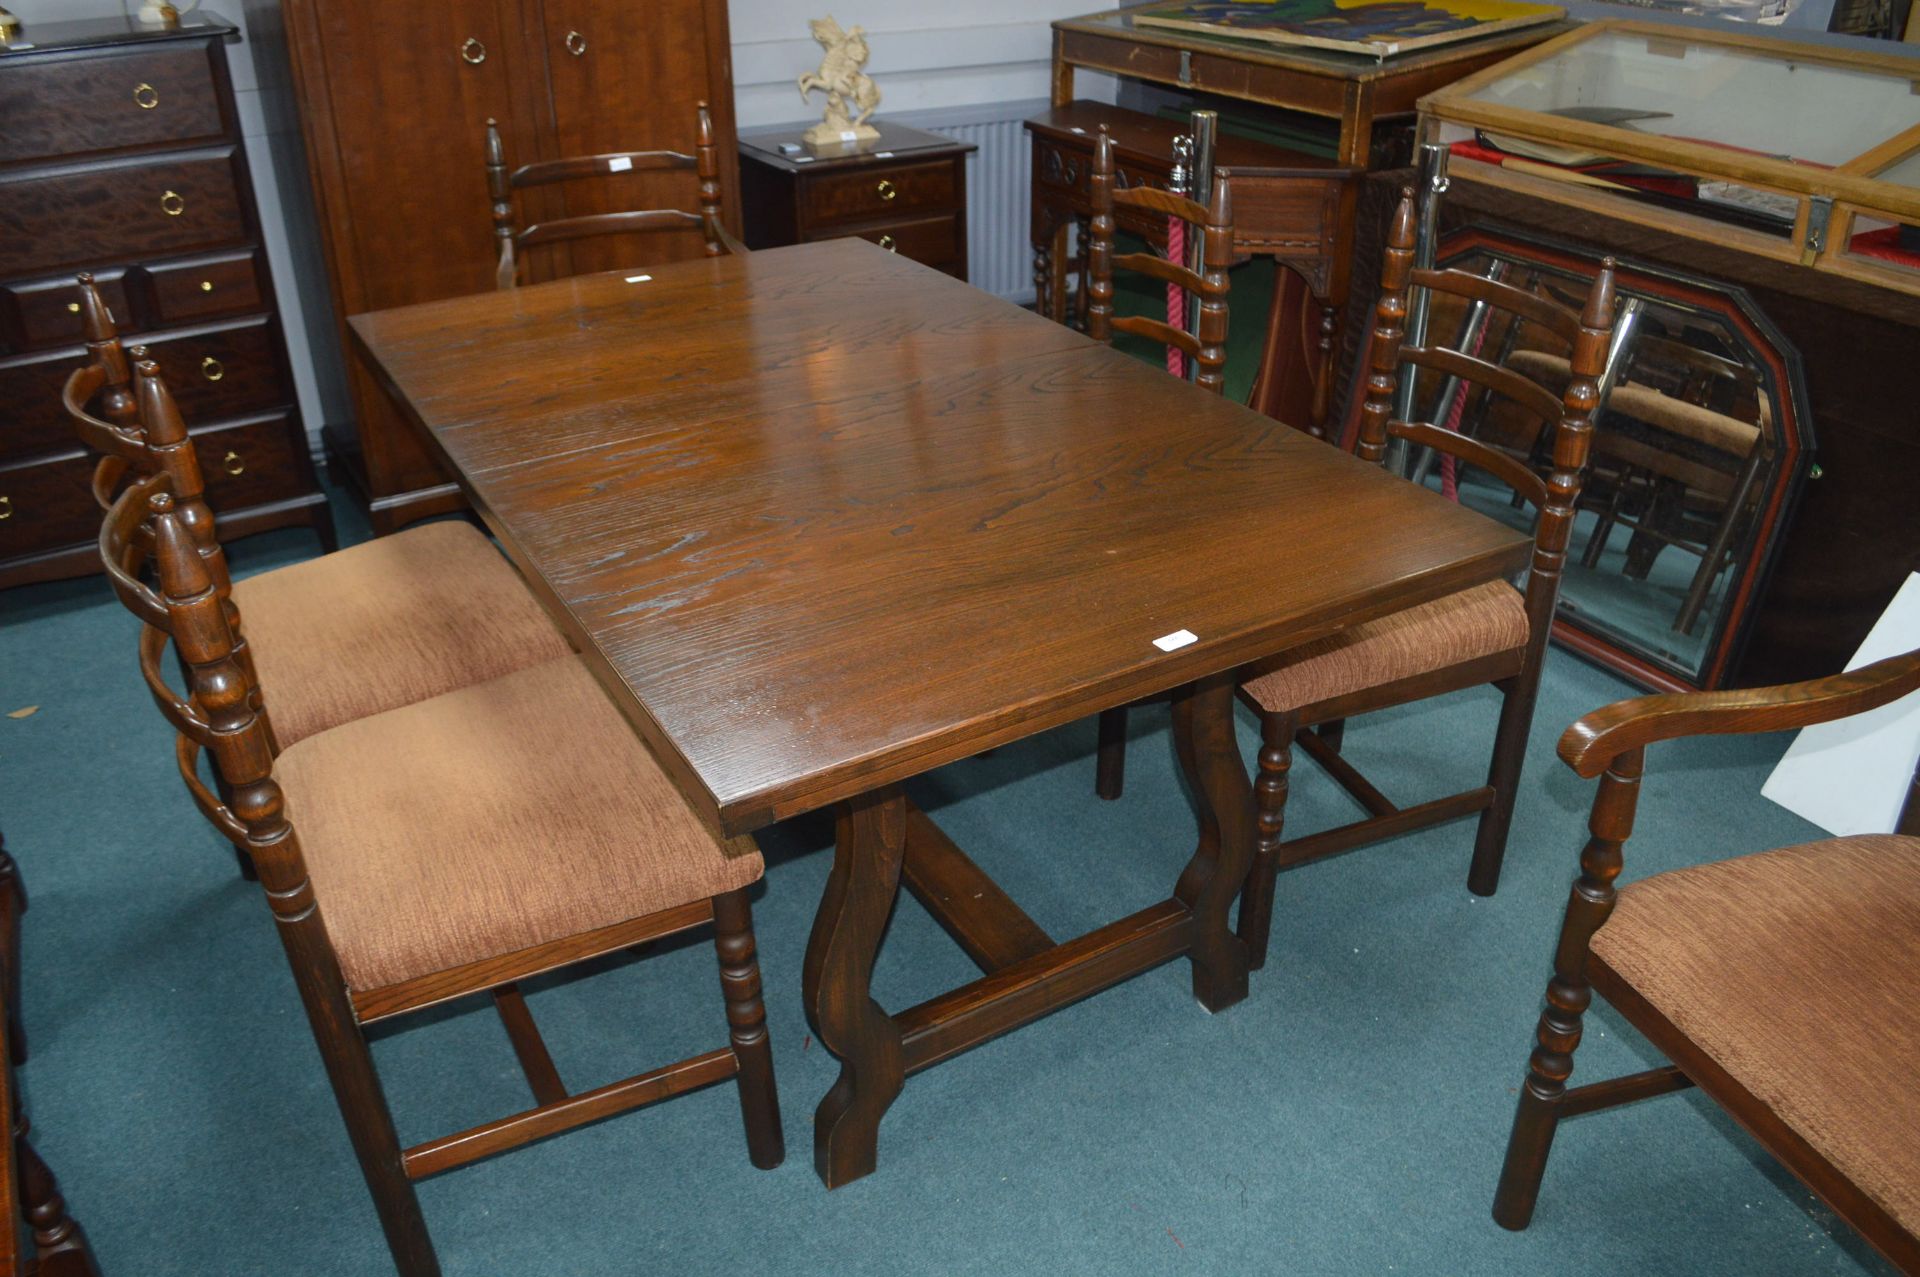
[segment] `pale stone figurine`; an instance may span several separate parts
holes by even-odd
[[[860,70],[870,56],[863,27],[857,25],[844,32],[832,15],[810,22],[811,34],[825,51],[818,71],[800,74],[797,85],[804,101],[814,88],[825,89],[828,95],[823,121],[804,134],[806,142],[817,145],[878,138],[878,131],[866,122],[880,103],[880,93],[872,79]],[[859,115],[850,117],[848,107],[849,98]]]

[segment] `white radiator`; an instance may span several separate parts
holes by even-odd
[[[967,222],[970,283],[1003,298],[1025,304],[1033,301],[1032,250],[1029,243],[1030,139],[1021,121],[1048,108],[1045,98],[1022,101],[954,107],[889,115],[888,119],[976,145],[978,149],[967,163]]]

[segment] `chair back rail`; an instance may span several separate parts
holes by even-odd
[[[1580,314],[1525,290],[1464,272],[1417,270],[1413,268],[1416,216],[1412,189],[1403,188],[1387,239],[1357,455],[1368,461],[1383,462],[1389,436],[1421,443],[1492,473],[1536,505],[1535,549],[1524,593],[1530,629],[1524,670],[1535,670],[1544,654],[1557,602],[1579,492],[1590,451],[1599,381],[1605,369],[1614,315],[1614,262],[1608,257],[1593,281]],[[1527,378],[1474,357],[1437,348],[1404,347],[1409,288],[1416,283],[1513,312],[1569,339],[1569,380],[1559,400]],[[1401,363],[1436,368],[1506,396],[1544,416],[1543,428],[1552,430],[1552,458],[1545,481],[1519,482],[1518,465],[1496,462],[1488,445],[1430,424],[1402,422],[1393,416]]]
[[[91,272],[78,275],[83,333],[90,361],[82,370],[99,369],[99,381],[77,400],[82,406],[97,399],[100,413],[112,431],[137,432],[140,428],[131,383],[131,373],[109,309],[99,293]],[[102,454],[93,476],[92,492],[102,511],[106,509],[132,458],[106,443],[111,434],[89,439],[82,418],[89,424],[102,420],[75,410],[70,377],[66,397],[67,408],[89,444]]]
[[[696,106],[696,146],[693,154],[672,150],[627,151],[533,162],[509,170],[497,120],[486,121],[485,164],[497,255],[495,286],[503,290],[518,285],[518,250],[591,237],[675,229],[701,229],[705,254],[711,257],[748,251],[725,227],[717,139],[707,102],[701,100]],[[516,229],[512,193],[533,187],[637,172],[690,171],[696,172],[698,183],[698,212],[673,209],[636,210],[559,218]]]
[[[1207,205],[1170,192],[1144,187],[1116,190],[1113,140],[1103,125],[1096,140],[1094,162],[1090,178],[1090,208],[1088,255],[1088,333],[1097,340],[1110,341],[1114,332],[1130,333],[1185,352],[1196,361],[1195,383],[1217,394],[1223,391],[1227,326],[1228,268],[1232,261],[1231,173],[1223,169],[1216,172]],[[1113,255],[1116,204],[1129,206],[1185,220],[1204,231],[1203,270],[1199,272],[1150,254]],[[1193,333],[1187,333],[1166,322],[1145,317],[1116,317],[1113,313],[1113,270],[1116,265],[1185,289],[1199,297],[1200,314]]]

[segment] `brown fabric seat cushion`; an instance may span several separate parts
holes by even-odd
[[[1920,1231],[1920,1089],[1914,1085],[1920,1042],[1920,838],[1861,834],[1661,874],[1623,887],[1613,914],[1592,940],[1591,952],[1909,1231]]]
[[[1244,685],[1244,690],[1267,712],[1282,713],[1449,666],[1525,647],[1529,634],[1523,596],[1505,581],[1496,581],[1356,626],[1286,652]]]
[[[722,841],[703,824],[578,659],[569,657],[330,729],[286,749],[275,765],[332,942],[350,988],[362,992],[590,931],[746,886],[762,876],[762,860],[750,837]]]
[[[277,741],[283,748],[325,729],[570,654],[571,649],[511,566],[482,534],[465,522],[431,523],[237,582],[233,592]]]

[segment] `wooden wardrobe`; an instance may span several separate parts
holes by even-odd
[[[738,172],[726,0],[285,0],[248,0],[247,19],[264,87],[284,73],[297,109],[356,420],[351,427],[328,422],[323,433],[334,469],[363,494],[376,534],[463,504],[456,487],[345,342],[344,319],[354,314],[489,290],[495,261],[483,160],[485,121],[494,117],[503,131],[509,164],[619,150],[695,147],[695,102],[709,102],[723,157],[722,182],[731,231],[740,232]],[[638,174],[530,192],[523,219],[650,207],[696,208],[696,178],[691,172]],[[592,241],[537,251],[525,267],[531,279],[698,256],[702,238],[692,231]]]

